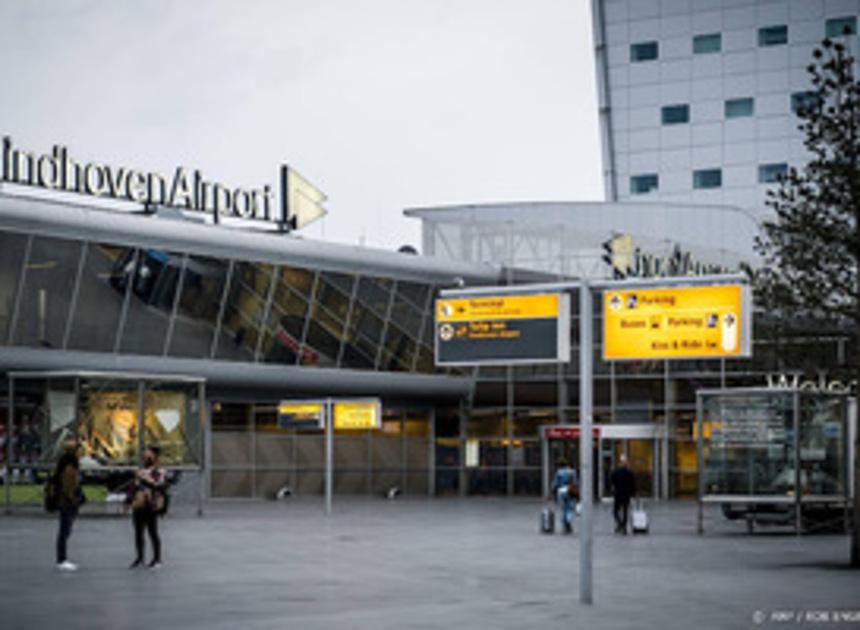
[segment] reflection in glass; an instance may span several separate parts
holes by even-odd
[[[121,334],[120,353],[161,355],[164,347],[168,328],[173,309],[174,298],[182,270],[184,256],[152,249],[138,250],[125,321]],[[126,258],[130,266],[132,258],[130,252]]]
[[[125,381],[94,380],[81,383],[80,399],[78,417],[78,429],[85,456],[103,465],[136,465],[139,460],[138,407],[138,388],[136,382]]]
[[[27,236],[8,232],[0,232],[0,345],[5,345],[11,320],[19,277],[26,247]]]
[[[16,344],[61,349],[81,252],[81,242],[41,237],[35,237],[33,242],[26,271],[14,338]]]
[[[161,447],[161,461],[163,465],[200,464],[198,455],[202,437],[202,427],[200,426],[198,400],[196,394],[196,388],[192,386],[156,384],[148,383],[144,395],[144,444],[156,444]]]
[[[240,262],[235,265],[227,300],[222,327],[222,337],[219,341],[216,353],[216,358],[248,361],[253,361],[264,313],[266,300],[272,275],[272,266],[264,263],[246,263]]]
[[[216,259],[193,256],[189,256],[186,265],[169,352],[171,356],[199,358],[208,358],[216,328],[218,315],[227,279],[228,263]]]
[[[90,244],[85,257],[82,277],[68,345],[69,349],[97,352],[112,352],[117,328],[126,290],[130,290],[129,279],[133,279],[134,264],[130,259],[131,250],[103,244]]]

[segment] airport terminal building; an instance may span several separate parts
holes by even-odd
[[[471,369],[435,367],[433,302],[440,289],[554,280],[565,276],[533,264],[518,267],[516,257],[504,253],[499,261],[459,260],[316,242],[287,234],[200,223],[172,211],[138,213],[18,194],[0,194],[0,372],[15,376],[13,430],[8,430],[10,380],[0,380],[0,416],[10,480],[49,464],[74,420],[94,465],[120,469],[136,464],[141,443],[154,439],[174,445],[171,464],[202,467],[210,498],[269,498],[286,485],[298,494],[319,494],[323,490],[324,440],[321,432],[282,428],[275,409],[279,400],[378,397],[383,407],[382,429],[336,432],[334,492],[345,494],[381,494],[395,486],[410,495],[540,495],[542,463],[541,427],[578,422],[578,350],[575,333],[570,364]],[[813,366],[839,365],[847,356],[844,337],[820,331],[815,339],[771,340],[758,325],[753,360],[604,363],[601,358],[599,334],[595,342],[595,422],[600,431],[596,455],[598,496],[608,495],[607,475],[621,453],[628,454],[643,492],[658,497],[689,497],[695,490],[695,391],[700,388],[764,384],[768,374],[805,365],[780,365],[774,344],[797,343],[799,357]],[[573,204],[544,211],[551,224],[563,209],[572,233],[579,218],[599,233],[610,233],[616,223],[608,205],[604,226],[594,226],[594,213]],[[486,210],[487,226],[505,225],[494,207],[471,208],[467,233],[478,234],[481,213]],[[175,383],[185,378],[206,384],[202,400],[180,398]],[[455,221],[456,208],[408,212],[428,222]],[[550,444],[550,456],[576,457],[576,440]],[[528,217],[535,228],[540,206],[507,206],[504,212]],[[127,379],[146,374],[146,393],[137,398]],[[576,331],[579,315],[574,307],[570,326]],[[653,217],[673,211],[652,207]]]

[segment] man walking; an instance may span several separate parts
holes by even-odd
[[[627,525],[630,500],[636,494],[635,479],[633,473],[629,470],[626,456],[622,455],[619,460],[619,467],[612,472],[610,480],[613,490],[614,498],[613,513],[616,525],[615,533],[620,533],[627,534]]]
[[[79,446],[76,440],[68,440],[63,443],[63,453],[59,459],[54,473],[58,491],[59,527],[56,544],[56,559],[58,569],[62,571],[76,571],[78,567],[67,559],[67,542],[72,532],[72,528],[83,496],[80,486],[79,473]]]

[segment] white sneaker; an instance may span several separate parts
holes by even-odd
[[[64,571],[73,572],[78,570],[78,566],[67,560],[58,564],[57,567],[60,571]]]

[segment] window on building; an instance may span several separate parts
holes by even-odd
[[[785,163],[774,163],[770,164],[763,164],[759,166],[758,177],[760,183],[774,183],[778,182],[780,178],[786,174],[788,170],[788,165]]]
[[[659,47],[658,42],[654,41],[646,42],[632,44],[630,48],[630,58],[631,62],[642,62],[656,60],[659,55]]]
[[[826,37],[831,38],[849,35],[853,35],[857,33],[857,19],[853,16],[835,18],[826,20]]]
[[[694,171],[693,176],[693,185],[694,189],[709,189],[720,188],[722,185],[722,174],[721,169],[703,169]]]
[[[689,122],[689,105],[685,104],[676,104],[662,107],[661,112],[662,125],[682,124]]]
[[[721,33],[713,33],[711,34],[707,34],[697,35],[693,37],[693,50],[694,54],[702,54],[717,53],[721,51]]]
[[[659,189],[659,178],[657,174],[643,174],[630,177],[630,190],[631,194],[645,194]]]
[[[754,113],[754,98],[738,98],[726,100],[724,108],[726,118],[735,118],[752,116]]]
[[[819,97],[816,91],[803,91],[791,94],[791,110],[795,113],[805,110],[813,109],[819,105]]]
[[[758,31],[758,45],[761,47],[773,46],[787,44],[788,40],[788,27],[785,25],[778,25],[776,26],[772,26],[760,28]]]

